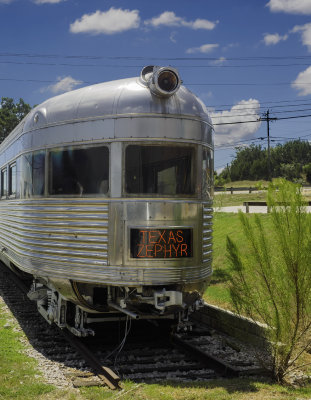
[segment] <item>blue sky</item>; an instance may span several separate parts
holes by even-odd
[[[90,84],[139,75],[141,68],[146,65],[171,65],[177,68],[185,85],[202,99],[210,110],[215,127],[215,167],[218,171],[232,161],[236,147],[253,143],[266,145],[266,122],[256,122],[269,108],[271,116],[279,119],[270,125],[271,144],[284,143],[295,138],[303,140],[311,140],[311,0],[171,0],[167,1],[115,0],[0,0],[0,97],[22,98],[31,105],[37,104],[54,95]]]

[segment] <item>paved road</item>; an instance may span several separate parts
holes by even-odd
[[[220,212],[237,213],[240,209],[242,212],[246,212],[246,207],[244,206],[229,206],[225,207],[214,207],[214,212]],[[267,207],[265,206],[250,206],[249,208],[249,212],[252,213],[267,213]]]
[[[214,212],[221,212],[236,213],[240,210],[245,213],[246,211],[246,207],[244,206],[229,206],[225,207],[214,207]],[[267,213],[267,207],[265,206],[249,206],[249,213]],[[309,214],[311,211],[311,206],[307,206],[306,209],[306,210]]]

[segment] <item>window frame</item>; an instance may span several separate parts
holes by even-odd
[[[17,162],[15,161],[9,164],[8,165],[8,169],[7,176],[8,174],[7,183],[7,196],[10,198],[16,198],[17,192]],[[14,178],[15,183],[15,187],[13,189],[13,174],[12,172],[14,167],[15,171],[15,180]]]
[[[199,145],[195,143],[179,142],[180,143],[161,141],[162,142],[146,141],[136,141],[134,142],[128,142],[124,143],[123,147],[122,184],[122,197],[126,197],[130,198],[134,197],[143,198],[168,198],[175,199],[180,198],[193,199],[197,199],[201,194],[199,189],[198,191],[198,183],[202,181],[199,175],[201,168],[198,164],[199,160]],[[172,194],[144,193],[128,193],[126,189],[126,151],[129,146],[156,147],[163,147],[184,148],[188,147],[193,149],[193,156],[191,162],[191,173],[190,177],[191,181],[191,185],[193,188],[193,193],[189,194],[185,194],[179,193],[174,195]]]
[[[0,195],[1,199],[6,199],[8,195],[8,175],[7,164],[6,166],[1,168],[0,173],[1,180],[0,189]]]
[[[202,199],[206,200],[210,200],[213,198],[214,190],[214,156],[213,149],[208,146],[203,145],[202,148]],[[204,153],[208,151],[208,156],[205,160],[204,158]],[[209,170],[209,174],[208,175],[206,174],[207,170]],[[204,161],[206,161],[205,165],[204,166]]]
[[[83,144],[77,145],[71,144],[67,146],[59,146],[48,149],[47,160],[47,177],[46,187],[47,195],[54,198],[67,197],[103,197],[105,198],[110,197],[111,183],[111,151],[110,146],[111,142],[100,142],[102,143],[90,144],[91,145]],[[67,151],[86,150],[94,148],[99,148],[102,147],[106,148],[108,152],[108,188],[107,192],[90,193],[86,194],[82,193],[60,194],[51,193],[52,191],[53,180],[52,159],[51,153],[58,151]]]
[[[19,190],[18,196],[23,199],[46,197],[46,167],[47,153],[46,149],[40,149],[38,150],[23,153],[18,159],[18,167],[20,171],[17,171],[17,191]],[[38,179],[34,180],[34,162],[37,155],[43,156],[43,161],[41,166],[43,166],[42,170],[43,172],[40,176],[44,178],[40,181],[43,189],[41,194],[35,193],[34,194],[35,182],[38,186],[39,181]],[[25,172],[29,172],[26,175]],[[30,178],[26,180],[25,178]],[[27,190],[24,189],[27,187]]]

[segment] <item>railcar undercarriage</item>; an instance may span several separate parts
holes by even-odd
[[[137,319],[170,319],[174,322],[177,331],[191,330],[189,319],[190,314],[203,306],[203,302],[198,292],[189,293],[180,291],[178,286],[162,287],[152,286],[132,287],[98,286],[70,281],[72,292],[68,299],[52,285],[41,279],[35,279],[28,294],[29,299],[37,302],[38,311],[50,324],[55,323],[61,328],[66,328],[77,336],[83,337],[96,334],[91,324],[119,320],[128,318]]]

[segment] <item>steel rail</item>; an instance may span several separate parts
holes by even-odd
[[[176,334],[171,335],[171,340],[173,344],[182,349],[192,356],[199,360],[202,364],[208,367],[213,369],[222,375],[230,377],[236,377],[240,375],[240,370],[232,366],[212,355],[200,350],[199,348],[187,342],[181,338]]]
[[[120,377],[116,374],[108,367],[102,366],[98,361],[94,355],[90,351],[80,340],[67,330],[61,330],[61,332],[68,342],[76,348],[76,349],[83,357],[89,364],[96,374],[109,388],[113,390],[117,389],[121,389],[119,385]]]
[[[67,330],[63,330],[58,327],[59,330],[65,338],[78,352],[87,362],[96,374],[109,388],[113,390],[120,389],[119,383],[121,378],[116,374],[109,368],[101,365],[100,363],[88,348],[77,338]],[[0,267],[21,291],[25,294],[29,291],[29,287],[12,271],[5,265],[0,261]],[[55,324],[56,328],[58,326]]]

